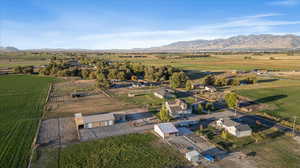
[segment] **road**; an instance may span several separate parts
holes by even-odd
[[[153,130],[154,124],[149,124],[137,127],[131,126],[130,126],[129,122],[124,122],[126,123],[122,123],[116,124],[112,126],[106,127],[102,127],[87,129],[81,129],[80,132],[80,140],[82,141],[86,141],[95,139],[99,139],[113,136],[117,136],[122,135],[134,133],[142,133],[149,130]],[[185,121],[194,121],[206,119],[211,119],[211,121],[213,121],[222,118],[234,117],[235,116],[238,118],[242,118],[247,121],[245,122],[250,122],[251,119],[253,124],[257,121],[261,122],[264,126],[271,127],[275,127],[284,132],[292,132],[292,128],[287,127],[279,124],[274,121],[269,120],[259,116],[255,115],[248,114],[240,112],[235,112],[230,110],[226,110],[222,112],[217,112],[209,114],[203,115],[194,115],[189,117],[184,120],[178,120],[171,122],[175,124]],[[295,131],[296,135],[300,135],[300,131]]]
[[[99,139],[108,137],[115,136],[123,135],[133,133],[142,133],[149,130],[153,130],[154,124],[149,124],[142,126],[137,127],[131,126],[130,126],[129,122],[123,122],[125,123],[114,124],[116,125],[105,127],[101,127],[85,129],[80,129],[80,140],[82,141],[86,141],[95,139]],[[228,111],[223,111],[225,112],[220,112],[204,115],[195,115],[188,118],[188,120],[178,120],[173,122],[171,122],[175,124],[183,121],[196,120],[205,119],[216,118],[214,119],[229,117],[234,115],[232,112]]]
[[[292,128],[285,126],[284,126],[280,124],[275,121],[270,120],[257,115],[247,114],[237,111],[237,117],[242,118],[240,117],[245,117],[247,119],[251,119],[255,121],[258,121],[264,125],[264,126],[269,127],[273,127],[277,128],[282,131],[285,132],[292,132],[293,130]],[[298,136],[300,136],[300,132],[299,131],[295,131],[295,134]],[[234,113],[233,110],[232,113]]]

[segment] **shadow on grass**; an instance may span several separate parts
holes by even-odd
[[[280,99],[282,99],[288,97],[288,95],[279,94],[281,95],[270,96],[254,100],[255,101],[245,101],[239,104],[240,107],[246,107],[252,105],[263,103],[267,103],[279,100]]]
[[[208,75],[217,75],[225,73],[226,72],[204,72],[197,70],[185,70],[185,71],[191,80],[194,80],[202,78]]]
[[[256,81],[259,83],[266,83],[273,82],[278,80],[280,79],[263,79],[261,80]]]

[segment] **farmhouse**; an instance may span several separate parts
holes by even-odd
[[[161,123],[159,124],[155,124],[154,127],[154,131],[164,139],[171,136],[175,136],[178,135],[178,131],[179,132],[175,126],[171,123]]]
[[[252,130],[249,126],[245,124],[241,124],[234,121],[230,119],[219,119],[216,123],[218,127],[224,128],[227,131],[231,134],[237,137],[241,137],[250,136],[252,134]]]
[[[186,155],[186,159],[192,162],[198,162],[200,157],[200,153],[198,151],[194,150],[193,151],[187,152]]]
[[[192,111],[189,107],[188,109],[188,105],[184,100],[178,99],[174,99],[176,100],[171,100],[166,102],[166,106],[169,112],[169,115],[173,118],[178,118],[192,113]]]
[[[92,128],[104,126],[109,126],[114,125],[116,119],[115,118],[114,114],[112,113],[101,114],[95,115],[82,116],[82,114],[80,113],[76,113],[75,116],[75,121],[77,128]]]
[[[164,88],[163,88],[159,90],[155,92],[154,91],[154,95],[159,98],[164,99],[174,98],[175,96],[172,91]]]

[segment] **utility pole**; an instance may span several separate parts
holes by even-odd
[[[295,136],[295,132],[296,120],[297,116],[294,116],[293,130],[293,136]]]

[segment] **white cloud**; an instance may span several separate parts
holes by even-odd
[[[295,6],[299,4],[300,4],[300,1],[298,0],[277,0],[279,1],[274,1],[269,3],[270,5],[283,6]]]

